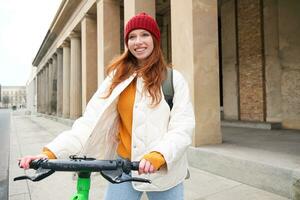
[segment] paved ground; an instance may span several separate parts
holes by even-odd
[[[271,130],[252,128],[222,126],[222,135],[223,143],[215,145],[206,145],[196,148],[190,148],[188,156],[191,165],[200,169],[232,179],[236,181],[240,182],[290,198],[294,195],[295,191],[293,185],[296,180],[300,180],[300,130],[289,130],[285,129]]]
[[[0,163],[0,199],[3,200],[7,200],[8,198],[8,178],[9,172],[8,174],[9,162],[9,150],[10,122],[11,118],[10,113],[10,111],[5,109],[0,109],[0,158],[1,162]]]
[[[15,113],[13,117],[11,138],[10,161],[10,172],[9,177],[10,181],[9,190],[9,200],[42,200],[58,199],[60,200],[69,199],[76,188],[76,182],[72,178],[72,173],[56,173],[41,182],[34,182],[24,181],[14,182],[12,181],[13,177],[24,174],[24,170],[17,168],[17,158],[30,154],[37,154],[45,144],[53,139],[56,135],[62,131],[70,128],[70,127],[54,121],[40,117],[32,116],[26,116],[22,114]],[[218,176],[209,173],[195,168],[190,168],[191,174],[191,178],[185,181],[185,199],[188,200],[287,200],[286,198],[261,190]],[[107,182],[97,174],[92,179],[91,199],[102,199]],[[31,174],[33,172],[29,170],[25,173]],[[145,196],[143,199],[147,199]]]

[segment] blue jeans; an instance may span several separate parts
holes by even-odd
[[[115,184],[109,183],[105,196],[104,200],[140,200],[143,192],[138,191],[134,189],[131,183],[132,182],[126,182],[119,184]],[[149,200],[183,200],[184,198],[184,190],[183,183],[181,183],[168,190],[156,192],[146,192],[147,196]]]

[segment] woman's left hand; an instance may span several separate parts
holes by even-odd
[[[157,172],[156,171],[154,167],[151,163],[152,162],[147,161],[146,159],[142,159],[140,162],[139,167],[139,174],[145,174]]]

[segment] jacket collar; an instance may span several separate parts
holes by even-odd
[[[109,97],[109,99],[112,99],[113,100],[120,95],[120,94],[133,80],[136,76],[136,73],[134,73],[134,74],[129,77],[129,78],[125,80],[121,83],[116,86]]]

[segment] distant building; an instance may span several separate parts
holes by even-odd
[[[0,106],[6,108],[11,108],[12,106],[16,106],[16,108],[22,108],[26,107],[26,87],[24,86],[1,86],[1,105]]]

